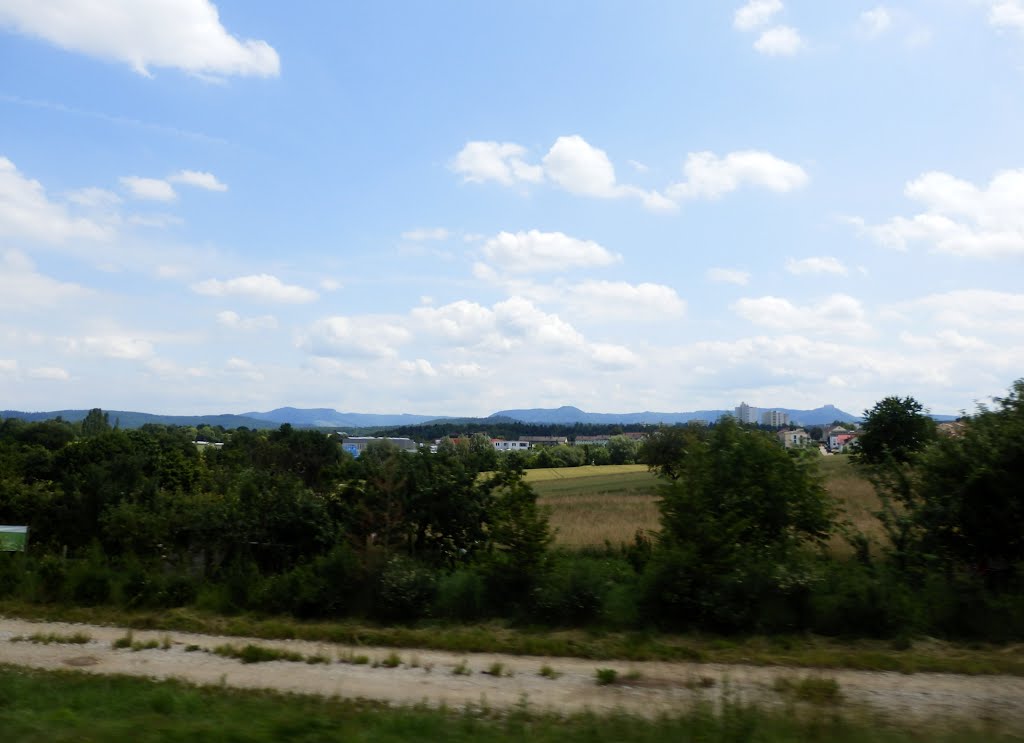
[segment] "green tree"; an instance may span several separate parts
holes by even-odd
[[[762,609],[764,602],[776,601],[791,607],[806,594],[812,577],[808,566],[809,548],[824,543],[834,528],[834,507],[815,471],[814,461],[802,453],[790,453],[778,445],[773,435],[743,426],[727,417],[710,429],[665,429],[646,451],[661,458],[649,464],[663,475],[660,504],[662,531],[648,578],[647,599],[653,610],[680,622],[721,630],[755,629],[768,613]],[[797,621],[798,611],[793,608],[787,621]]]
[[[969,418],[961,435],[941,438],[920,456],[911,498],[906,504],[916,543],[921,551],[973,568],[996,582],[1001,582],[1024,562],[1024,383],[1023,379],[1015,382],[1006,398],[996,398],[994,410],[980,405],[976,414]]]
[[[99,408],[95,408],[90,410],[82,422],[82,433],[83,437],[92,437],[110,431],[109,414],[105,413]]]
[[[926,413],[922,405],[912,397],[901,398],[896,396],[888,396],[864,413],[861,433],[858,437],[854,457],[857,462],[869,465],[880,465],[893,460],[899,463],[907,463],[936,437],[936,424]]]

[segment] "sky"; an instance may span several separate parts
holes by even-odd
[[[466,2],[462,0],[286,3],[254,0],[0,0],[0,409],[49,410],[96,407],[170,414],[241,413],[288,405],[362,412],[484,416],[501,409],[574,405],[593,412],[681,411],[751,406],[809,408],[831,403],[856,415],[887,395],[914,396],[934,413],[958,413],[1006,392],[1024,367],[1024,0],[906,0],[883,5],[853,0],[699,0]]]

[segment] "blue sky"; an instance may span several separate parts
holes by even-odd
[[[957,412],[1005,391],[1024,366],[1024,0],[924,0],[893,3],[754,0],[748,2],[286,3],[196,0],[0,0],[0,407],[29,410],[93,407],[172,413],[242,412],[289,405],[369,412],[485,415],[501,408],[568,405],[606,412],[760,406],[811,407],[830,402],[857,413],[887,394],[913,395],[935,412]]]

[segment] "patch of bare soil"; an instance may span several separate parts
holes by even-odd
[[[1010,676],[970,676],[928,673],[907,674],[845,670],[813,670],[784,667],[683,663],[595,661],[572,658],[449,653],[441,651],[358,647],[301,641],[283,641],[136,630],[132,636],[138,647],[154,640],[159,646],[141,650],[111,647],[129,632],[124,628],[58,623],[42,623],[0,618],[0,662],[42,669],[75,668],[85,673],[133,675],[157,679],[175,678],[195,683],[377,700],[403,705],[420,703],[461,707],[468,704],[504,708],[527,704],[532,708],[567,713],[586,710],[597,712],[625,711],[646,716],[680,712],[699,702],[719,703],[724,699],[773,707],[809,705],[791,693],[806,678],[834,679],[838,683],[839,701],[825,702],[827,708],[873,715],[911,725],[929,725],[958,720],[1024,731],[1024,679]],[[240,648],[248,644],[329,659],[329,663],[278,661],[246,664],[205,651],[226,644]],[[35,633],[67,635],[85,631],[92,639],[84,645],[35,644],[24,639]],[[595,673],[599,667],[617,671],[615,683],[598,686]]]

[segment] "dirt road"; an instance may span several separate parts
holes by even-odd
[[[718,703],[726,692],[729,698],[773,707],[792,703],[792,696],[778,689],[781,678],[795,683],[812,676],[838,681],[843,709],[857,709],[908,724],[938,724],[952,720],[989,723],[1024,732],[1024,679],[1010,676],[968,676],[926,673],[917,674],[688,663],[626,662],[486,654],[456,654],[440,651],[358,647],[300,641],[281,641],[150,631],[134,631],[135,642],[154,640],[171,646],[136,651],[112,648],[113,642],[128,633],[122,628],[60,623],[42,623],[0,618],[0,662],[42,669],[75,669],[91,673],[125,674],[158,679],[174,678],[196,683],[379,700],[398,704],[463,705],[481,703],[497,709],[527,703],[532,708],[562,712],[623,710],[648,716],[681,711],[700,700]],[[250,644],[331,658],[330,664],[282,661],[248,664],[200,650],[228,643],[238,647]],[[86,633],[91,640],[86,644],[34,643],[26,638],[35,635]],[[614,668],[619,674],[616,684],[598,686],[594,675],[597,668]],[[393,669],[379,663],[396,652],[402,663]],[[337,662],[355,655],[367,656],[368,663]],[[550,679],[539,674],[545,665],[558,676]],[[487,673],[500,665],[501,675]]]

